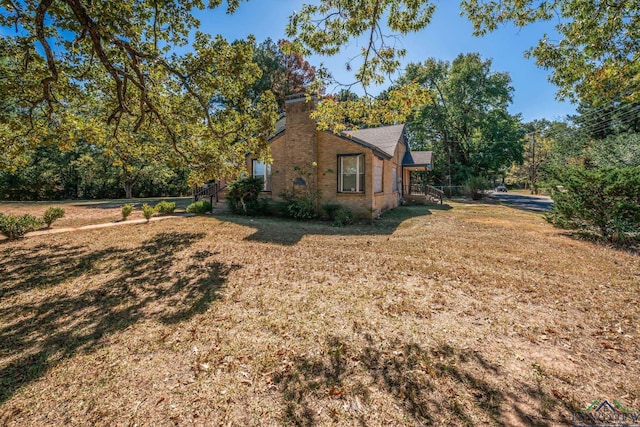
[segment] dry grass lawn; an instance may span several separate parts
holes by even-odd
[[[337,228],[324,224],[227,216],[186,218],[154,223],[39,236],[0,245],[0,425],[410,425],[566,425],[572,413],[597,399],[618,400],[628,408],[640,410],[640,332],[640,259],[638,255],[574,239],[545,223],[539,215],[497,205],[453,202],[444,207],[402,207],[372,224]]]
[[[52,206],[61,208],[65,210],[65,217],[55,221],[52,227],[57,228],[79,227],[94,224],[122,221],[121,207],[126,204],[133,204],[135,209],[127,219],[144,219],[141,207],[144,202],[153,206],[162,200],[172,201],[176,203],[176,211],[183,210],[194,199],[181,197],[171,198],[128,199],[114,200],[43,202],[0,202],[0,212],[6,214],[21,215],[26,213],[41,217],[48,207]]]

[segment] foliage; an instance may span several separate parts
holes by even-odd
[[[158,213],[163,214],[172,214],[174,211],[176,207],[176,203],[175,202],[165,201],[161,201],[156,204],[154,208]]]
[[[287,41],[281,39],[275,44],[270,38],[254,47],[254,60],[263,72],[260,78],[254,83],[253,96],[258,96],[267,90],[271,90],[275,95],[279,111],[284,111],[286,96],[308,92],[316,79],[316,68],[312,66],[297,52],[291,50]]]
[[[62,218],[66,215],[64,209],[57,207],[50,207],[43,213],[43,220],[47,227],[50,228],[52,223],[58,219]]]
[[[39,146],[25,156],[25,164],[13,171],[0,171],[0,198],[11,200],[45,200],[107,198],[122,198],[126,195],[122,183],[121,167],[115,165],[115,159],[105,148],[90,144],[80,139],[69,151],[62,150],[56,145]],[[173,168],[166,162],[154,162],[146,165],[138,177],[133,190],[137,197],[156,197],[177,196],[188,193],[187,177],[188,171],[184,168]]]
[[[316,218],[317,216],[314,203],[308,198],[304,196],[304,198],[288,202],[285,209],[285,215],[291,218],[298,220],[304,220]]]
[[[28,214],[17,216],[19,215],[7,215],[0,213],[0,233],[6,236],[10,240],[14,240],[22,237],[27,233],[34,231],[42,227],[45,223],[39,218]]]
[[[318,216],[317,209],[317,205],[320,195],[320,190],[306,190],[303,194],[299,194],[292,190],[285,192],[280,195],[285,202],[283,213],[286,217],[292,218],[298,220],[307,220],[316,218]]]
[[[342,206],[338,204],[328,203],[326,203],[321,205],[321,209],[322,211],[328,219],[334,219],[338,210],[342,208]]]
[[[383,97],[374,98],[369,96],[354,98],[346,94],[347,98],[343,101],[340,97],[331,95],[326,97],[318,104],[316,109],[311,114],[311,118],[315,119],[319,130],[329,130],[338,134],[342,131],[404,122],[409,115],[426,104],[432,97],[431,91],[422,87],[418,84],[408,82],[406,85],[386,91]]]
[[[395,72],[400,66],[399,58],[405,56],[406,50],[387,43],[391,39],[384,34],[384,26],[394,32],[404,34],[420,30],[427,26],[436,8],[429,0],[365,0],[357,2],[324,0],[318,4],[305,4],[300,11],[293,14],[290,18],[287,30],[287,35],[294,38],[294,44],[303,54],[316,53],[323,55],[334,55],[340,52],[342,47],[348,44],[351,38],[366,37],[361,56],[362,62],[356,73],[356,79],[366,86],[384,83],[384,77]],[[352,60],[346,65],[352,69]]]
[[[398,89],[413,83],[433,94],[426,103],[413,114],[407,124],[409,137],[414,149],[429,149],[434,151],[437,170],[433,172],[441,177],[444,182],[449,182],[443,178],[449,176],[452,184],[464,183],[470,176],[503,174],[514,162],[521,162],[523,149],[521,141],[523,134],[519,116],[511,116],[507,110],[512,98],[511,78],[507,73],[491,71],[492,60],[483,60],[478,53],[460,54],[452,63],[431,58],[420,64],[409,64],[405,72],[398,80]],[[432,142],[427,146],[423,145],[426,140]]]
[[[637,166],[640,166],[640,133],[627,133],[625,134],[611,135],[604,140],[592,142],[589,146],[586,152],[591,162],[597,166],[608,166],[621,168]]]
[[[245,96],[262,72],[253,61],[253,39],[230,43],[220,36],[212,37],[197,31],[199,23],[192,13],[205,5],[200,1],[164,2],[124,0],[96,3],[88,3],[75,0],[50,0],[42,2],[5,2],[0,17],[0,29],[12,28],[15,36],[3,36],[0,63],[3,95],[0,101],[2,146],[10,159],[0,158],[0,166],[16,168],[16,162],[23,162],[25,153],[44,143],[55,143],[67,149],[83,139],[110,149],[117,143],[139,149],[143,140],[159,142],[173,150],[173,166],[190,166],[192,183],[240,172],[246,152],[264,154],[277,117],[275,98],[269,90],[254,97]],[[240,0],[227,1],[228,12],[234,12]],[[210,8],[219,7],[222,1],[216,0],[207,3]],[[177,53],[188,44],[192,51],[182,54]]]
[[[294,166],[294,171],[297,176],[292,179],[290,188],[279,195],[284,201],[284,207],[282,213],[286,216],[298,220],[304,220],[317,218],[319,210],[319,202],[321,195],[321,190],[315,189],[315,173],[314,169],[317,168],[317,163],[313,161],[309,167]],[[299,181],[305,185],[298,185]]]
[[[538,65],[553,70],[549,80],[558,86],[560,96],[599,104],[608,100],[640,101],[638,86],[640,82],[640,44],[636,43],[640,36],[640,26],[638,20],[640,5],[636,0],[620,0],[613,2],[598,2],[590,0],[554,0],[550,1],[532,0],[508,0],[499,2],[488,0],[464,0],[462,4],[464,12],[472,21],[477,36],[494,30],[503,24],[511,23],[520,28],[537,21],[555,21],[559,36],[551,38],[545,34],[534,48],[528,51],[527,55],[534,56]]]
[[[524,143],[523,160],[522,164],[514,164],[509,171],[509,175],[511,180],[519,184],[523,183],[528,186],[533,194],[537,194],[538,190],[538,183],[541,177],[541,172],[547,164],[551,161],[554,145],[553,131],[555,126],[562,126],[561,122],[551,122],[545,119],[532,121],[523,125],[528,134]]]
[[[570,117],[574,125],[588,138],[594,140],[602,140],[614,135],[625,133],[640,133],[640,103],[627,103],[621,102],[617,101],[598,102],[598,105],[584,101],[576,108],[577,114]]]
[[[261,215],[265,214],[268,208],[268,201],[259,197],[264,185],[262,178],[248,177],[234,181],[228,185],[227,201],[232,212],[244,215]]]
[[[135,208],[133,205],[129,204],[125,204],[124,206],[123,204],[121,211],[122,219],[125,220],[126,220],[129,215],[133,212]]]
[[[591,169],[575,166],[555,170],[557,182],[563,187],[556,188],[552,195],[554,202],[554,209],[547,217],[548,221],[559,227],[599,232],[602,236],[608,238],[628,232],[640,233],[640,166],[622,168],[606,167]]]
[[[466,183],[466,193],[474,200],[479,200],[484,197],[486,190],[490,187],[486,179],[478,176],[475,176],[468,179]]]
[[[147,222],[153,217],[156,212],[156,209],[148,204],[144,203],[142,207],[143,215]]]
[[[349,209],[340,208],[335,212],[333,226],[336,227],[342,227],[353,223],[353,214]]]
[[[212,212],[213,208],[212,204],[210,202],[203,200],[199,200],[187,206],[186,212],[200,215],[205,213]]]

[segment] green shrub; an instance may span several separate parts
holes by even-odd
[[[466,194],[470,196],[474,200],[480,200],[485,195],[485,191],[489,188],[488,182],[482,177],[475,176],[468,179],[466,183]]]
[[[186,212],[190,213],[199,214],[204,214],[212,211],[213,207],[211,203],[207,201],[201,200],[198,201],[191,204],[186,208]]]
[[[40,218],[27,214],[19,216],[13,215],[5,215],[0,213],[0,233],[6,236],[10,240],[14,240],[22,237],[27,233],[34,231],[42,227],[44,223]]]
[[[347,209],[339,208],[335,213],[333,225],[335,227],[342,227],[353,223],[353,213]]]
[[[336,213],[340,208],[341,210],[341,205],[337,204],[326,203],[321,205],[321,208],[324,213],[326,218],[331,220],[335,219]]]
[[[52,223],[58,219],[62,218],[66,215],[64,209],[57,207],[49,207],[43,215],[43,220],[49,229]]]
[[[162,201],[158,203],[155,206],[156,211],[161,214],[172,214],[176,208],[176,202]]]
[[[316,218],[317,214],[315,210],[315,206],[309,201],[304,199],[293,201],[287,204],[285,211],[286,216],[298,220],[304,220]]]
[[[298,220],[305,220],[317,218],[318,214],[316,207],[321,193],[319,189],[315,191],[306,191],[301,195],[297,195],[294,191],[284,192],[280,194],[285,203],[284,211],[283,212],[284,216]]]
[[[612,240],[623,241],[628,237],[640,233],[640,167],[633,167],[619,168],[607,167],[595,169],[588,169],[573,166],[554,171],[554,176],[557,181],[553,187],[552,196],[554,203],[553,210],[545,216],[548,221],[561,228],[576,229],[591,232],[595,231],[604,237]]]
[[[230,210],[234,213],[244,215],[263,215],[267,213],[269,206],[268,200],[264,198],[259,198],[261,192],[263,188],[263,180],[259,178],[249,177],[234,181],[228,185],[227,199]]]
[[[148,223],[150,220],[156,212],[155,208],[145,203],[142,207],[143,214]]]
[[[127,218],[135,209],[134,205],[130,204],[126,204],[122,206],[121,212],[122,216],[122,220],[126,220]]]

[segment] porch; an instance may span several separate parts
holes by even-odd
[[[429,180],[429,172],[433,169],[432,158],[432,152],[418,152],[407,152],[403,161],[403,198],[407,201],[412,201],[425,203],[431,201],[438,201],[441,205],[443,202],[444,192],[428,184]]]

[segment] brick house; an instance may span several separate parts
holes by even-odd
[[[247,169],[250,175],[264,179],[263,197],[279,200],[284,192],[299,192],[320,190],[320,204],[338,204],[350,210],[357,216],[372,218],[386,210],[397,207],[401,199],[411,197],[410,172],[432,170],[432,152],[410,152],[407,142],[403,124],[345,132],[341,135],[317,130],[315,121],[308,116],[316,104],[314,100],[307,102],[304,96],[286,100],[286,117],[278,122],[275,133],[270,142],[272,164],[264,164],[254,157],[247,157]]]

